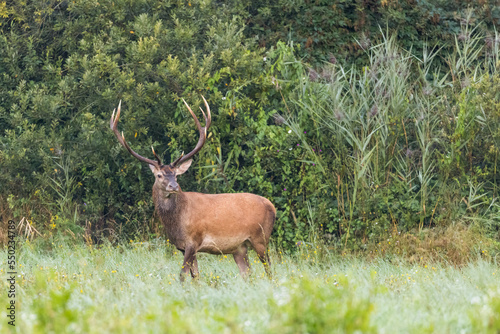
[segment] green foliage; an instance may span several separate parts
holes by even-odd
[[[88,321],[89,312],[91,312],[91,307],[81,314],[75,307],[71,305],[71,296],[76,293],[74,286],[70,286],[56,290],[52,290],[46,291],[48,283],[43,281],[45,279],[52,280],[57,279],[57,275],[53,274],[42,278],[42,275],[38,275],[36,285],[38,290],[45,292],[33,301],[33,310],[37,320],[36,324],[33,329],[33,333],[45,333],[49,332],[54,333],[65,332],[65,331],[78,329],[79,332],[88,332],[88,327],[87,321]]]
[[[476,297],[473,304],[480,304],[484,303],[484,305],[478,305],[477,309],[470,312],[469,315],[474,331],[484,333],[497,333],[500,329],[500,299],[497,295],[493,295],[482,300]],[[487,302],[483,303],[485,299]]]
[[[378,238],[384,234],[410,231],[459,219],[464,216],[477,221],[492,235],[498,236],[496,174],[497,156],[494,149],[496,143],[494,126],[498,123],[492,111],[498,108],[496,83],[500,73],[487,62],[477,62],[477,52],[473,53],[475,62],[463,55],[462,49],[471,50],[470,41],[463,41],[457,47],[453,60],[461,65],[465,62],[477,64],[474,68],[466,65],[460,72],[444,75],[432,64],[438,52],[426,53],[419,59],[402,49],[393,37],[384,37],[384,41],[368,50],[369,65],[360,68],[327,64],[317,72],[294,59],[283,60],[278,81],[283,95],[289,98],[292,117],[287,121],[294,135],[304,148],[305,155],[301,160],[313,162],[316,167],[309,173],[316,174],[315,187],[307,188],[309,200],[325,204],[324,210],[334,216],[316,218],[317,226],[323,233],[334,233],[337,240],[346,246],[350,240],[356,250],[373,237]],[[336,196],[328,201],[328,194]]]
[[[355,63],[361,66],[367,61],[364,52],[381,38],[381,28],[395,33],[398,40],[405,49],[414,51],[418,56],[428,45],[442,47],[448,52],[452,52],[455,36],[462,34],[461,27],[464,23],[472,23],[491,30],[500,23],[500,8],[491,2],[477,1],[449,1],[445,0],[423,1],[405,0],[357,1],[324,1],[282,0],[271,4],[264,1],[253,1],[249,9],[251,16],[248,29],[258,36],[261,45],[274,45],[277,41],[290,40],[304,47],[297,52],[300,58],[314,64],[329,62],[340,63],[346,65]]]
[[[117,238],[157,230],[150,222],[152,214],[150,191],[153,179],[146,168],[127,154],[112,135],[107,125],[113,109],[122,98],[124,108],[120,126],[134,149],[145,156],[153,144],[166,162],[192,147],[197,139],[196,130],[180,99],[184,97],[195,109],[201,103],[200,93],[206,96],[212,108],[214,120],[206,147],[197,158],[197,164],[183,180],[185,189],[214,192],[251,190],[271,198],[274,188],[265,176],[270,167],[265,165],[273,145],[265,136],[279,136],[279,129],[267,125],[270,114],[264,108],[267,98],[266,92],[271,86],[265,75],[264,51],[255,46],[254,40],[243,35],[244,24],[236,9],[220,7],[210,2],[177,3],[109,1],[99,2],[77,1],[68,4],[32,2],[27,6],[15,3],[7,7],[8,15],[2,18],[0,65],[3,69],[0,85],[7,91],[0,109],[2,139],[1,150],[2,173],[0,191],[8,196],[10,207],[16,217],[28,216],[40,228],[52,226],[49,230],[66,230],[68,224],[84,226],[87,219],[103,237]],[[28,197],[30,208],[19,208]],[[256,176],[250,181],[251,189],[246,186],[249,174]],[[251,168],[240,175],[239,167]],[[56,214],[62,224],[53,224]],[[216,151],[219,159],[216,166]]]
[[[88,241],[127,240],[138,235],[146,239],[162,232],[154,216],[150,191],[153,181],[148,168],[129,155],[117,142],[108,126],[112,110],[123,100],[120,128],[135,151],[146,157],[152,145],[166,163],[194,147],[198,137],[195,127],[180,98],[184,98],[196,110],[205,95],[211,107],[213,120],[207,143],[180,182],[184,190],[207,192],[252,192],[270,199],[279,211],[273,238],[278,246],[292,250],[296,242],[324,239],[335,246],[359,248],[385,234],[450,223],[465,216],[494,237],[500,232],[497,181],[498,144],[499,33],[488,32],[500,14],[496,8],[485,5],[465,11],[462,4],[439,1],[435,3],[407,1],[316,3],[282,1],[274,4],[202,1],[112,0],[60,2],[56,0],[0,3],[0,165],[0,213],[3,222],[10,218],[25,221],[47,238],[64,235],[71,238],[84,233]],[[433,46],[448,40],[439,50]]]
[[[359,300],[354,296],[353,291],[349,286],[347,278],[342,279],[341,288],[336,285],[318,289],[324,283],[317,279],[302,278],[293,284],[283,285],[279,293],[278,300],[272,299],[271,302],[273,313],[271,317],[273,321],[270,332],[297,333],[371,333],[376,331],[370,324],[370,316],[374,306],[368,300]]]

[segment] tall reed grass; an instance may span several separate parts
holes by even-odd
[[[395,37],[385,33],[382,42],[366,50],[369,61],[366,66],[345,68],[336,63],[325,63],[321,69],[308,68],[295,59],[291,50],[286,58],[287,69],[281,71],[281,81],[289,109],[287,124],[307,152],[307,160],[318,166],[320,185],[314,195],[321,201],[331,193],[337,196],[326,205],[336,207],[341,223],[335,226],[335,234],[345,247],[354,234],[364,243],[372,235],[380,236],[380,231],[390,233],[431,228],[460,221],[468,223],[475,222],[492,236],[499,236],[500,225],[496,215],[498,211],[497,200],[498,124],[500,113],[498,108],[500,40],[496,31],[493,39],[464,23],[461,34],[456,37],[454,52],[445,58],[440,57],[440,49],[425,49],[420,56],[401,48]],[[478,218],[486,216],[492,219],[486,224]],[[297,85],[289,84],[299,77]],[[440,66],[443,62],[447,64],[448,68]]]

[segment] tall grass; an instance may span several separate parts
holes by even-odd
[[[292,111],[286,123],[307,149],[308,159],[318,165],[327,189],[325,193],[337,193],[336,204],[343,223],[336,234],[346,245],[353,233],[365,240],[371,233],[378,235],[373,225],[380,223],[386,231],[393,233],[436,226],[439,222],[448,226],[467,211],[484,214],[490,211],[496,200],[497,155],[493,158],[486,158],[486,153],[496,142],[496,135],[488,128],[488,124],[496,124],[499,111],[480,112],[490,104],[496,105],[494,101],[486,99],[478,100],[478,94],[486,88],[495,90],[498,74],[500,41],[484,35],[465,23],[455,42],[455,51],[444,60],[449,68],[441,68],[435,60],[440,58],[439,49],[426,50],[419,56],[400,47],[394,36],[383,35],[383,41],[367,50],[369,63],[361,68],[345,68],[337,64],[326,64],[318,71],[297,66],[297,61],[288,61],[289,67],[299,73],[282,72],[284,83],[295,76],[304,78],[288,94]],[[474,211],[470,205],[466,193],[473,192]],[[315,126],[315,132],[306,136],[304,130]]]
[[[274,275],[273,281],[268,280],[254,252],[250,253],[253,273],[249,282],[242,281],[232,258],[200,254],[199,259],[201,278],[181,285],[177,279],[183,256],[172,247],[166,247],[161,241],[155,240],[151,244],[131,241],[128,245],[104,246],[98,249],[81,245],[53,244],[49,253],[29,243],[24,244],[19,253],[17,306],[18,315],[15,329],[9,326],[6,321],[0,322],[0,331],[22,333],[196,333],[284,333],[425,332],[447,333],[495,331],[499,329],[500,293],[498,264],[480,260],[460,268],[430,262],[417,265],[380,259],[371,262],[334,256],[320,246],[308,245],[295,256],[284,255],[278,251],[271,252]],[[1,294],[2,302],[6,306],[6,295]]]

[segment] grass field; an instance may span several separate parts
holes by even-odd
[[[382,259],[369,261],[354,258],[348,259],[312,246],[294,256],[283,256],[277,251],[272,251],[273,281],[265,279],[263,268],[252,251],[253,274],[248,282],[243,281],[231,256],[199,255],[200,279],[194,282],[190,279],[182,286],[178,279],[182,258],[180,252],[157,241],[152,243],[132,242],[128,245],[96,247],[52,244],[52,251],[41,251],[33,245],[25,244],[18,250],[17,309],[16,328],[9,327],[4,315],[0,324],[0,332],[35,333],[254,333],[344,333],[358,332],[395,333],[497,333],[500,329],[500,272],[498,264],[479,260],[459,268],[440,263],[413,265],[395,260]],[[6,276],[6,252],[3,251],[2,276]],[[2,305],[8,305],[6,293],[1,294]]]

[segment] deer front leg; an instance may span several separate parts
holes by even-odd
[[[180,275],[180,282],[184,282],[188,272],[198,272],[196,257],[196,251],[194,247],[187,247],[185,251],[183,252],[184,254],[184,260]]]
[[[199,276],[198,265],[196,255],[196,253],[193,257],[193,261],[190,269],[191,275],[193,279],[197,279]]]

